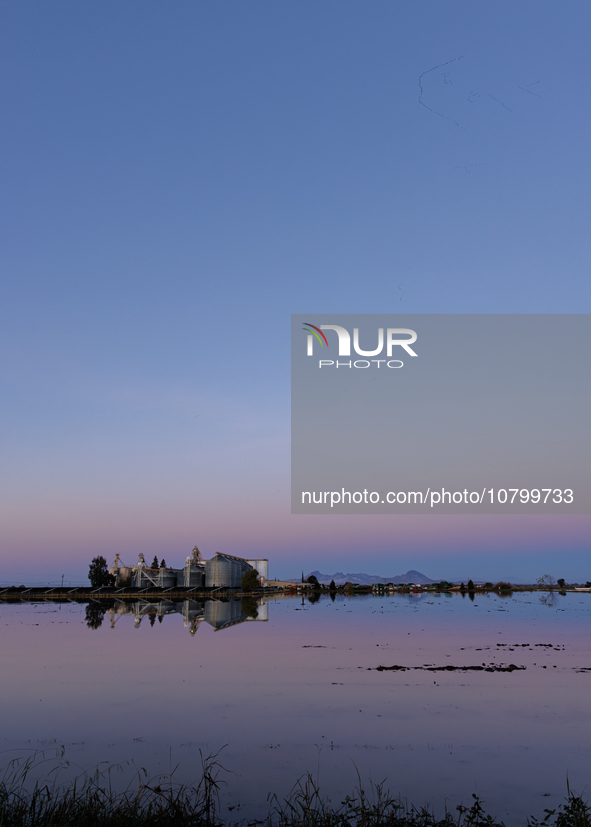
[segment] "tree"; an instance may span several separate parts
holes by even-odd
[[[245,573],[241,581],[242,590],[247,593],[255,591],[259,584],[258,581],[258,571],[255,569],[251,569]]]
[[[540,587],[545,588],[553,588],[555,585],[555,581],[552,575],[546,574],[539,578],[538,577],[537,583]]]
[[[157,556],[155,555],[151,565],[151,568],[159,568],[159,565]]]
[[[468,589],[469,591],[473,591],[475,587],[473,582],[471,578],[468,582]]]
[[[97,556],[90,563],[88,577],[92,587],[95,588],[99,588],[105,586],[115,586],[115,577],[109,573],[106,559],[102,556]]]
[[[163,557],[160,564],[160,568],[166,568],[166,563],[164,558]]]
[[[557,581],[558,584],[561,589],[564,589],[565,585],[566,585],[565,580],[564,578],[559,578]]]
[[[318,589],[320,588],[320,584],[316,576],[312,574],[307,578],[306,582],[314,588],[312,589]]]
[[[330,592],[332,592],[336,591],[336,585],[334,579],[332,579],[330,583],[329,588]]]

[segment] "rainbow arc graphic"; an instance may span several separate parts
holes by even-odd
[[[326,345],[328,348],[328,342],[325,335],[321,329],[310,323],[303,323],[304,325],[303,330],[310,334],[314,335],[318,340],[322,346]]]

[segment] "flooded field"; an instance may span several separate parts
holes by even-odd
[[[591,594],[519,593],[508,595],[425,594],[322,598],[316,603],[296,597],[260,601],[110,604],[102,608],[68,603],[0,604],[0,701],[2,762],[44,749],[47,771],[56,766],[55,749],[72,764],[61,775],[111,766],[111,783],[123,786],[143,767],[150,777],[173,772],[176,780],[189,784],[200,777],[202,757],[216,752],[223,767],[222,815],[230,821],[265,816],[268,794],[287,795],[297,778],[309,770],[332,802],[340,802],[359,781],[385,782],[390,791],[418,805],[429,803],[438,813],[480,795],[488,812],[512,824],[561,803],[569,786],[580,794],[591,789]]]

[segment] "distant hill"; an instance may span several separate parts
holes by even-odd
[[[380,576],[370,575],[363,573],[349,573],[337,572],[333,574],[324,574],[318,571],[313,571],[305,577],[313,575],[318,579],[319,583],[329,585],[332,580],[338,585],[342,585],[348,582],[353,584],[364,585],[372,585],[378,583],[390,583],[398,584],[403,583],[426,584],[438,582],[415,570],[410,570],[404,574],[393,576]]]

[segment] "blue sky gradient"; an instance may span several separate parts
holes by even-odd
[[[2,455],[0,582],[84,577],[94,553],[133,561],[140,550],[180,563],[195,542],[207,556],[217,550],[270,556],[272,576],[298,575],[302,568],[365,570],[387,574],[423,566],[427,574],[531,579],[545,573],[585,580],[590,518],[365,519],[292,516],[289,512],[289,349],[291,313],[587,313],[591,310],[589,273],[588,48],[591,8],[584,2],[357,2],[140,2],[85,4],[56,0],[50,4],[6,2],[0,9],[0,103],[3,113],[0,327]]]

